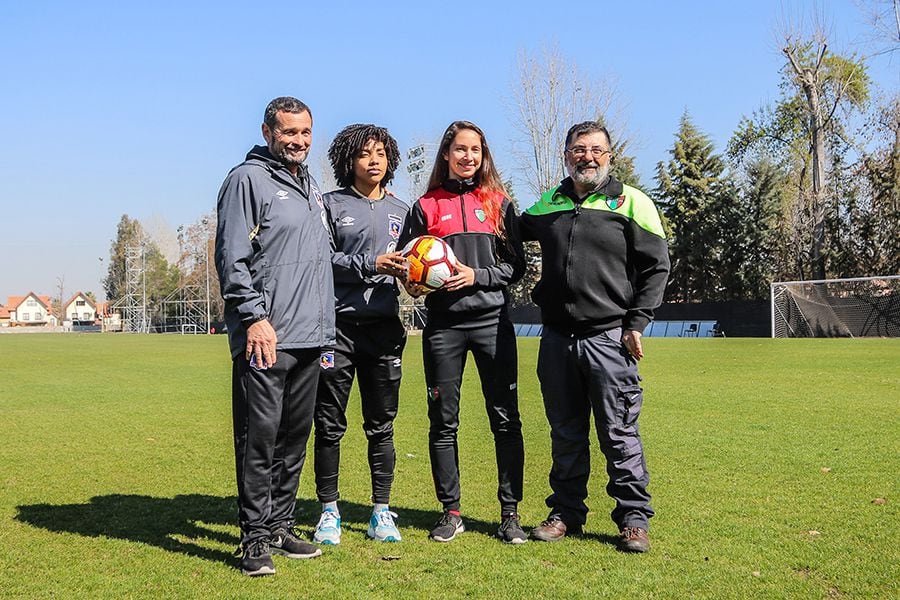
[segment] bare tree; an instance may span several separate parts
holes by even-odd
[[[575,123],[587,120],[595,120],[605,124],[608,117],[613,116],[609,128],[613,134],[614,154],[623,151],[626,143],[622,134],[626,126],[621,118],[622,108],[615,82],[610,79],[596,79],[582,72],[577,64],[565,58],[555,45],[543,49],[539,54],[533,55],[524,50],[520,51],[512,84],[512,122],[520,137],[514,141],[513,154],[519,159],[520,169],[530,192],[535,197],[558,183],[565,174],[562,152],[568,128]]]
[[[827,179],[827,158],[826,138],[835,133],[835,115],[839,108],[858,107],[867,100],[868,78],[862,61],[842,57],[829,52],[826,36],[820,29],[809,37],[794,31],[785,32],[782,52],[787,59],[786,74],[802,95],[807,122],[806,133],[809,145],[810,169],[810,189],[809,193],[812,223],[811,258],[812,275],[816,279],[825,279],[825,257],[824,253],[826,216],[829,197],[829,183]]]
[[[855,3],[865,15],[871,27],[870,36],[873,47],[872,56],[884,54],[891,54],[900,50],[900,0],[856,0]]]

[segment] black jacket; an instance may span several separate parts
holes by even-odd
[[[578,198],[571,179],[567,178],[559,186],[548,191],[520,217],[520,227],[524,240],[538,240],[542,253],[542,276],[532,293],[532,298],[541,308],[543,323],[569,333],[588,334],[616,327],[642,331],[652,319],[654,309],[661,304],[669,270],[667,245],[657,209],[651,200],[641,192],[610,177],[601,189],[583,199]]]
[[[507,286],[521,278],[525,269],[524,252],[515,211],[508,199],[503,197],[499,212],[505,231],[505,240],[496,235],[485,209],[480,190],[474,182],[461,182],[450,179],[442,187],[431,190],[415,202],[408,215],[399,243],[401,248],[415,237],[428,234],[443,238],[451,247],[459,260],[475,270],[475,285],[451,292],[439,289],[427,295],[425,304],[428,309],[429,323],[451,326],[477,325],[496,320],[507,305]]]

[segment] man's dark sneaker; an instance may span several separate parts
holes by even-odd
[[[240,562],[240,570],[244,575],[253,576],[257,576],[270,575],[275,573],[275,569],[271,556],[269,543],[267,539],[263,538],[257,538],[238,548],[237,554],[242,552],[242,556]]]
[[[617,545],[617,549],[624,552],[631,552],[640,553],[647,552],[650,548],[650,544],[648,536],[648,532],[644,529],[639,527],[624,527],[621,531],[620,537]]]
[[[281,555],[294,559],[306,559],[320,556],[322,553],[321,549],[311,543],[302,540],[297,537],[292,528],[285,528],[281,527],[273,531],[270,541],[271,553]]]
[[[580,525],[574,525],[569,528],[559,515],[551,515],[537,527],[531,530],[531,537],[537,540],[552,542],[558,541],[562,539],[566,536],[579,535],[583,532]]]
[[[453,540],[457,534],[466,531],[461,517],[446,510],[430,532],[430,537],[434,540],[440,542],[449,542]]]
[[[513,544],[522,544],[527,542],[527,537],[519,522],[519,516],[515,513],[510,513],[502,516],[500,525],[498,530],[497,535],[503,542]]]

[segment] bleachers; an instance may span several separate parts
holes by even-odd
[[[725,336],[722,332],[717,329],[717,321],[707,321],[688,320],[684,321],[652,321],[642,334],[646,337],[713,337],[718,335]],[[541,324],[517,324],[513,326],[517,337],[540,337],[543,327]]]

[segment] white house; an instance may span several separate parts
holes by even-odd
[[[45,295],[40,296],[31,291],[26,296],[9,296],[4,309],[9,312],[9,326],[43,326],[55,321],[51,311],[51,298]]]
[[[74,294],[63,306],[63,321],[78,321],[83,322],[87,321],[92,322],[98,317],[96,304],[90,298],[80,291]]]

